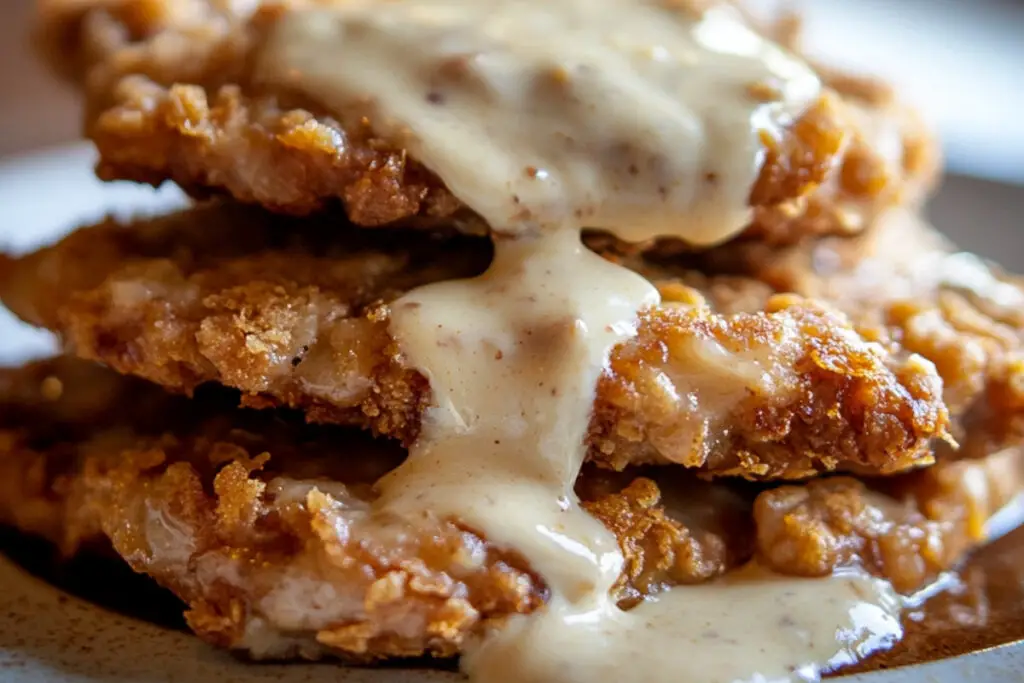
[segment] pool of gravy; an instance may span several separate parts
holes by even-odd
[[[840,678],[845,674],[908,666],[951,657],[1024,640],[1024,530],[1023,526],[974,553],[960,569],[954,587],[931,598],[919,609],[905,613],[902,618],[905,635],[892,649],[878,653],[857,664],[840,668],[828,678]],[[184,630],[183,603],[147,577],[134,573],[121,561],[106,553],[102,547],[93,548],[70,560],[60,557],[51,544],[0,526],[0,552],[35,576],[48,582],[66,593],[79,597],[108,610],[175,630]],[[421,665],[437,667],[437,660],[422,660]]]
[[[1020,527],[975,552],[958,571],[958,580],[954,586],[930,599],[919,609],[906,612],[902,619],[905,631],[903,638],[893,649],[876,654],[855,666],[841,670],[839,674],[899,667],[952,657],[979,650],[1024,640],[1024,527]]]

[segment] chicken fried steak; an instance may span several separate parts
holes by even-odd
[[[125,226],[112,221],[77,231],[57,245],[17,260],[0,261],[0,299],[25,320],[58,331],[72,353],[187,393],[206,381],[241,389],[247,406],[283,405],[305,409],[312,421],[358,424],[411,443],[427,401],[428,381],[404,362],[389,333],[389,303],[409,289],[432,282],[474,275],[485,269],[491,252],[488,240],[460,237],[448,241],[416,233],[337,231],[314,220],[277,217],[252,208],[216,204]],[[600,385],[590,432],[590,460],[618,469],[640,463],[678,463],[718,475],[735,474],[751,478],[801,478],[825,470],[887,474],[931,462],[931,440],[945,437],[947,422],[941,384],[931,363],[894,347],[887,351],[859,336],[843,316],[813,301],[766,297],[758,311],[721,315],[703,303],[701,291],[714,301],[715,283],[695,289],[679,284],[696,273],[682,270],[657,279],[668,303],[641,314],[638,336],[618,346]],[[649,265],[639,257],[623,263],[642,272]]]
[[[99,175],[105,179],[126,179],[155,184],[171,180],[194,194],[223,193],[279,211],[304,215],[340,201],[353,223],[370,227],[398,222],[432,227],[441,219],[471,231],[486,230],[486,224],[449,192],[444,183],[403,149],[383,140],[359,112],[344,112],[354,120],[343,120],[317,96],[268,81],[262,65],[275,24],[303,3],[291,0],[232,3],[209,0],[50,0],[43,4],[41,38],[56,67],[81,83],[87,98],[86,130],[100,152]],[[899,104],[885,86],[820,70],[827,86],[818,102],[782,129],[762,129],[763,164],[748,199],[753,212],[747,234],[769,242],[787,242],[806,234],[858,232],[888,205],[919,203],[933,184],[938,168],[936,146],[915,115]],[[710,3],[676,2],[674,12],[694,12]],[[774,84],[751,84],[766,99],[778,97]],[[459,65],[452,63],[453,78],[459,77]]]
[[[177,184],[208,203],[156,219],[90,226],[30,255],[0,255],[0,300],[25,321],[57,332],[70,356],[0,373],[0,519],[52,540],[66,553],[102,544],[187,602],[189,624],[205,640],[259,658],[457,656],[468,679],[490,683],[710,682],[813,679],[893,646],[902,636],[901,617],[985,538],[988,520],[1024,489],[1023,292],[1018,281],[953,248],[915,216],[938,171],[935,144],[886,87],[814,65],[801,55],[791,23],[763,23],[730,0],[51,0],[42,6],[42,41],[56,67],[81,85],[101,178]]]
[[[449,656],[459,653],[467,637],[511,615],[533,611],[547,599],[546,587],[516,553],[503,550],[458,523],[434,518],[399,519],[375,509],[373,482],[402,461],[402,449],[338,427],[308,425],[285,413],[234,409],[226,391],[211,387],[191,399],[165,394],[158,387],[73,359],[58,359],[0,373],[0,519],[52,540],[69,555],[84,543],[105,537],[124,560],[177,594],[189,605],[188,622],[203,639],[260,658],[317,658],[330,655],[359,661],[423,654]],[[982,460],[938,463],[935,467],[868,485],[844,476],[769,489],[697,481],[678,470],[613,473],[585,470],[576,487],[588,510],[615,533],[626,561],[615,595],[624,607],[670,586],[703,583],[752,560],[781,573],[819,577],[841,566],[861,566],[910,592],[949,567],[984,537],[984,521],[1021,488],[1024,470],[1018,453],[1009,451]]]

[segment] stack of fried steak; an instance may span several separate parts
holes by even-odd
[[[380,511],[378,481],[400,466],[432,421],[435,379],[410,360],[392,328],[394,302],[420,287],[484,274],[505,235],[388,129],[263,75],[259,66],[277,25],[290,15],[344,2],[189,0],[53,0],[42,3],[40,40],[53,67],[80,85],[102,180],[180,185],[195,201],[182,211],[133,221],[106,219],[31,254],[0,256],[0,300],[22,320],[57,333],[66,355],[0,373],[0,521],[50,540],[68,555],[99,542],[183,600],[189,625],[203,640],[261,659],[335,657],[354,662],[421,656],[453,657],[521,616],[545,610],[553,594],[546,575],[523,553],[470,522],[426,508],[412,517]],[[939,172],[935,141],[885,85],[815,67],[823,93],[787,125],[763,136],[746,228],[711,246],[670,237],[628,242],[605,230],[584,230],[585,248],[655,284],[661,302],[639,310],[633,332],[611,348],[596,386],[576,493],[583,508],[615,536],[624,561],[611,597],[626,612],[679,586],[710,585],[752,564],[785,577],[824,577],[851,569],[887,581],[904,597],[929,586],[986,539],[986,521],[1024,489],[1024,287],[988,263],[958,250],[917,215]],[[745,16],[755,32],[800,53],[789,24],[763,25]],[[702,12],[709,3],[677,2],[671,12]]]

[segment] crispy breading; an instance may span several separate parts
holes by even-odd
[[[323,106],[293,92],[270,89],[254,69],[270,28],[283,14],[305,4],[300,0],[235,3],[210,0],[50,0],[42,4],[42,43],[58,68],[82,81],[87,103],[86,130],[100,151],[98,174],[105,179],[126,179],[155,184],[170,180],[199,196],[220,192],[279,211],[304,214],[341,202],[353,223],[370,226],[402,222],[432,225],[440,218],[455,219],[464,230],[484,230],[483,224],[447,191],[442,182],[403,151],[374,136],[371,128],[346,129]],[[913,113],[857,80],[825,73],[829,88],[821,100],[784,131],[765,131],[766,157],[749,199],[755,213],[748,234],[769,242],[790,241],[804,234],[857,232],[870,223],[877,211],[894,203],[919,203],[933,184],[939,165],[936,144]]]
[[[944,398],[954,418],[953,435],[963,456],[985,455],[1004,446],[1024,443],[1024,281],[971,254],[958,251],[926,223],[905,210],[895,210],[883,216],[872,230],[855,239],[827,238],[778,249],[750,242],[730,244],[701,256],[699,267],[707,273],[732,275],[716,277],[734,287],[721,286],[710,295],[715,306],[728,312],[759,310],[773,291],[793,292],[806,297],[826,301],[848,315],[862,334],[893,349],[901,348],[932,360],[944,382]],[[685,257],[664,247],[660,256],[670,262]],[[751,278],[767,287],[734,286]]]
[[[577,484],[577,490],[584,498],[583,507],[615,533],[625,560],[623,573],[613,589],[622,608],[629,608],[650,596],[673,586],[694,584],[709,580],[745,563],[754,555],[754,529],[750,504],[756,491],[750,488],[739,489],[718,483],[712,484],[680,477],[676,472],[668,476],[646,469],[643,476],[634,478],[631,473],[611,475],[599,470],[588,470]]]
[[[18,260],[0,261],[0,297],[17,315],[60,332],[71,352],[185,393],[210,380],[242,390],[247,406],[284,405],[305,409],[310,420],[360,424],[410,443],[430,394],[426,379],[406,364],[388,332],[388,302],[412,286],[482,272],[491,254],[487,239],[463,237],[443,241],[417,232],[335,231],[311,219],[290,219],[239,206],[211,206],[127,227],[111,222],[77,232],[58,245]],[[672,278],[659,282],[670,300],[640,314],[637,337],[616,347],[600,383],[589,438],[591,460],[616,469],[643,463],[677,463],[707,472],[758,478],[799,478],[830,470],[889,473],[931,462],[931,439],[944,437],[948,416],[941,399],[942,385],[929,361],[864,341],[841,315],[809,301],[783,297],[769,300],[762,311],[725,316],[704,305],[698,292]],[[633,259],[623,264],[644,271],[645,261]]]
[[[66,357],[0,373],[0,520],[47,537],[71,554],[83,543],[106,538],[124,560],[185,600],[189,625],[206,641],[260,658],[314,658],[334,656],[357,661],[428,654],[457,655],[468,637],[542,605],[547,595],[545,585],[514,552],[505,551],[455,521],[432,518],[400,519],[373,508],[373,482],[402,461],[403,451],[394,444],[337,427],[308,425],[285,413],[235,409],[223,389],[212,388],[191,399],[166,394],[157,387]],[[814,575],[858,564],[910,591],[948,567],[983,538],[982,522],[1005,498],[1021,489],[1021,458],[1002,454],[997,460],[947,461],[927,470],[894,477],[868,490],[845,477],[778,489],[700,481],[673,467],[644,471],[653,479],[587,468],[576,485],[587,509],[615,533],[625,556],[625,571],[615,590],[624,608],[667,587],[704,582],[754,559],[782,573]],[[874,547],[890,538],[913,540]]]

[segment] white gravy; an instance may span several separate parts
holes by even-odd
[[[574,225],[609,229],[628,242],[672,235],[700,245],[725,240],[749,222],[748,197],[764,156],[761,132],[771,134],[800,114],[819,94],[821,84],[811,68],[745,27],[728,8],[717,8],[700,17],[662,2],[639,0],[351,0],[331,9],[290,14],[282,21],[261,70],[266,78],[298,88],[350,119],[367,116],[378,133],[395,141],[443,179],[450,190],[497,230],[518,232]],[[753,85],[777,93],[771,100],[750,96]]]
[[[433,400],[407,462],[379,482],[378,512],[413,517],[431,513],[457,519],[525,557],[550,588],[550,601],[534,615],[516,617],[469,647],[462,666],[472,679],[488,683],[538,683],[630,680],[689,683],[811,679],[824,667],[854,661],[899,636],[899,601],[887,584],[858,573],[814,580],[777,577],[753,566],[710,585],[672,589],[624,613],[608,594],[624,563],[614,535],[580,507],[573,488],[585,455],[584,441],[599,377],[614,345],[634,335],[637,311],[658,304],[657,291],[642,278],[591,253],[580,242],[581,227],[601,227],[629,241],[668,235],[703,244],[726,240],[749,221],[747,200],[765,154],[758,137],[798,116],[818,94],[819,84],[809,67],[746,29],[735,16],[719,8],[702,15],[643,0],[351,0],[328,9],[293,12],[279,21],[260,69],[266,78],[304,92],[345,116],[368,117],[376,132],[407,149],[493,227],[496,257],[488,272],[475,279],[434,284],[412,291],[392,305],[391,330],[409,364],[429,378]],[[770,102],[752,95],[766,84],[779,94]]]

